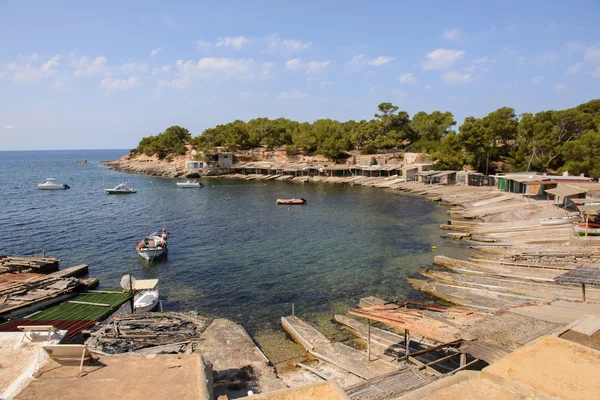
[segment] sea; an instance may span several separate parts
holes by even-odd
[[[282,360],[295,350],[281,330],[280,317],[291,314],[293,304],[296,315],[320,327],[328,335],[335,336],[337,331],[331,321],[333,315],[357,306],[361,297],[374,296],[386,299],[403,298],[421,301],[434,301],[430,297],[412,288],[405,277],[418,277],[420,269],[431,267],[434,254],[459,255],[467,251],[459,242],[442,239],[439,227],[447,218],[444,208],[419,196],[390,190],[319,183],[300,184],[274,181],[246,181],[212,178],[202,179],[206,187],[198,189],[176,188],[174,179],[127,174],[106,168],[101,161],[118,159],[129,150],[75,150],[71,151],[22,151],[0,152],[0,221],[4,236],[0,241],[0,253],[14,255],[51,255],[60,258],[62,269],[81,263],[89,264],[90,276],[99,278],[103,288],[118,288],[121,277],[129,272],[137,279],[157,278],[164,311],[196,311],[199,315],[230,319],[243,325],[268,355]],[[148,262],[137,254],[134,241],[163,228],[170,232],[168,257]],[[70,186],[69,190],[51,191],[36,190],[36,185],[50,177]],[[127,196],[105,195],[103,191],[125,181],[138,192]],[[306,198],[306,206],[276,206],[276,198]]]

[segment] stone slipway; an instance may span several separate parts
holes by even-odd
[[[229,392],[230,396],[235,393],[237,398],[246,394],[248,390],[252,390],[256,393],[262,393],[287,388],[284,382],[277,377],[268,360],[258,348],[243,327],[231,321],[224,319],[217,319],[201,334],[201,339],[195,350],[196,353],[200,353],[212,366],[215,379],[215,395],[222,394],[218,389],[218,381],[230,381],[235,380],[237,384],[229,386],[246,386],[236,391],[240,393]],[[251,367],[253,376],[249,376],[246,382],[239,382],[246,375],[247,367]]]

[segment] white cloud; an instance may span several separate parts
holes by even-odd
[[[167,73],[171,70],[171,66],[169,65],[165,65],[159,68],[157,67],[152,69],[152,74],[151,76],[153,77],[161,73]]]
[[[131,77],[127,79],[116,79],[106,78],[102,80],[99,86],[100,87],[106,90],[108,94],[118,91],[122,91],[131,89],[139,84],[139,79],[136,77]]]
[[[586,46],[578,42],[574,41],[570,41],[566,44],[569,54],[572,54],[585,51],[586,50]]]
[[[408,84],[415,85],[419,82],[418,81],[414,76],[412,73],[406,73],[402,75],[401,75],[399,79],[399,82],[402,84]]]
[[[566,84],[560,83],[558,84],[556,84],[553,89],[557,92],[563,92],[567,91],[568,88]]]
[[[464,74],[460,72],[456,71],[451,71],[443,74],[440,78],[447,84],[462,84],[467,83],[473,80],[473,75],[469,73]]]
[[[461,33],[459,29],[454,28],[452,29],[448,29],[444,30],[444,38],[447,40],[457,43],[461,41],[461,37],[462,37]]]
[[[353,56],[350,62],[350,64],[355,64],[355,65],[359,64],[363,61],[364,57],[364,55],[361,54]]]
[[[567,68],[566,75],[577,75],[580,71],[584,64],[582,63],[584,62],[579,62]]]
[[[11,62],[6,65],[6,71],[2,73],[2,77],[6,74],[12,75],[12,78],[15,83],[24,83],[36,81],[52,77],[57,73],[56,69],[60,64],[61,55],[55,55],[39,66],[39,61],[42,61],[42,56],[35,52],[33,55],[19,58],[28,63],[24,64],[18,62]]]
[[[359,54],[352,57],[352,59],[348,62],[353,65],[361,65],[363,64],[371,66],[380,66],[388,63],[394,60],[397,57],[381,56],[371,59],[366,59],[363,54]]]
[[[395,96],[404,98],[404,97],[408,96],[409,93],[400,89],[396,89],[392,91],[392,94]]]
[[[11,125],[7,125],[3,128],[6,130],[11,130],[15,128]]]
[[[472,60],[472,63],[475,64],[480,64],[489,62],[493,62],[496,60],[489,60],[487,56],[486,56]]]
[[[518,30],[519,26],[516,24],[509,24],[504,27],[506,32],[511,35],[515,34]]]
[[[160,52],[164,49],[161,48],[157,48],[151,51],[151,56],[154,57]]]
[[[378,66],[386,64],[394,60],[396,58],[394,57],[384,56],[380,56],[378,57],[367,61],[367,64],[373,66]]]
[[[472,65],[470,66],[465,67],[462,69],[466,72],[473,73],[477,69],[477,65]]]
[[[559,53],[555,51],[544,51],[546,52],[535,53],[532,57],[528,59],[524,57],[519,61],[526,62],[531,64],[546,65],[554,65],[557,61],[559,57]]]
[[[427,60],[422,65],[423,69],[446,69],[451,67],[465,55],[465,51],[459,50],[439,48],[431,52],[426,55]]]
[[[509,90],[512,86],[511,84],[506,83],[501,86],[501,90],[505,91]]]
[[[167,15],[163,16],[163,22],[168,26],[172,28],[178,27],[177,26],[177,22],[175,18],[171,15]]]
[[[244,36],[239,36],[235,37],[219,37],[215,45],[217,47],[225,46],[229,47],[233,47],[233,48],[238,50],[243,48],[247,46],[253,42],[253,40]]]
[[[239,96],[242,97],[249,97],[251,95],[250,92],[247,91],[243,91],[239,93]]]
[[[330,87],[335,85],[335,82],[331,81],[324,81],[320,83],[320,87]]]
[[[532,78],[531,81],[532,84],[537,84],[543,82],[544,78],[543,76],[536,76]]]
[[[299,100],[304,99],[308,97],[308,94],[304,92],[297,90],[295,90],[291,92],[281,92],[278,97],[279,100]]]
[[[0,78],[3,78],[4,77],[6,73],[4,71],[0,71]]]
[[[282,39],[277,35],[275,34],[267,37],[267,43],[269,48],[274,49],[281,49],[285,50],[289,52],[296,52],[308,49],[312,46],[312,42],[307,42],[299,40],[293,39]]]
[[[585,52],[585,61],[596,64],[600,64],[600,42],[588,47]]]
[[[599,67],[592,73],[592,77],[595,78],[600,78],[600,67]]]
[[[429,90],[435,87],[434,86],[434,85],[429,84],[425,86],[425,89]]]
[[[89,60],[87,57],[83,56],[77,60],[73,62],[76,69],[73,73],[74,77],[78,78],[81,77],[89,77],[99,75],[110,75],[110,72],[107,66],[107,58],[103,56],[96,57],[94,60]]]
[[[146,72],[148,68],[148,64],[137,63],[133,62],[130,62],[122,64],[120,68],[122,72],[126,74],[130,74],[136,72]]]
[[[308,74],[313,73],[317,73],[322,71],[328,67],[331,61],[310,61],[305,63],[300,59],[291,59],[286,62],[286,68],[293,70],[304,70]]]
[[[206,41],[199,40],[194,42],[196,45],[198,50],[202,52],[211,47],[212,47],[212,43],[207,41]]]
[[[171,80],[162,80],[158,81],[158,86],[176,88],[180,89],[190,87],[194,80],[210,79],[225,80],[246,80],[267,79],[269,76],[269,71],[272,67],[272,63],[259,63],[250,58],[240,58],[242,59],[219,57],[205,57],[196,61],[192,60],[187,61],[183,60],[176,61],[174,68],[175,77]]]

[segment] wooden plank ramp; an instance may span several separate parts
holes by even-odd
[[[79,277],[84,275],[88,273],[88,264],[81,264],[79,265],[64,269],[48,274],[49,277],[55,277],[59,278],[66,277]]]
[[[351,373],[365,380],[367,380],[392,372],[402,367],[401,363],[394,367],[390,362],[385,362],[381,358],[369,361],[365,352],[360,351],[340,343],[334,343],[308,324],[295,316],[289,316],[281,318],[283,328],[299,343],[311,354],[318,359],[331,364],[343,370]]]

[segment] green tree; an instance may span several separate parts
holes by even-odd
[[[442,137],[439,145],[431,156],[437,161],[434,167],[438,170],[462,170],[465,163],[465,156],[464,154],[460,136],[454,131],[450,131],[446,136]]]
[[[415,147],[422,151],[427,152],[435,150],[442,137],[446,136],[452,127],[456,125],[452,112],[446,112],[434,111],[430,114],[421,111],[414,115],[410,123],[410,127],[413,132],[412,138],[415,142]]]
[[[600,157],[597,156],[600,154],[600,133],[596,131],[589,131],[576,140],[565,143],[563,147],[564,158],[566,162],[565,165],[559,168],[559,172],[567,171],[573,175],[584,174],[593,178],[600,178]]]

